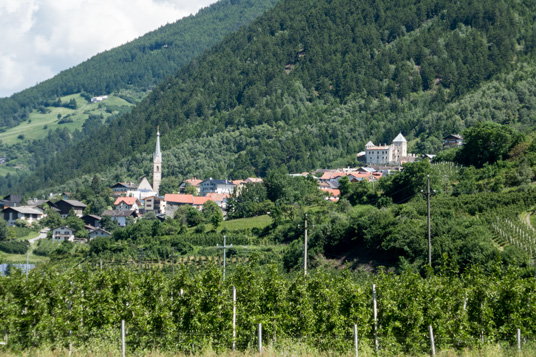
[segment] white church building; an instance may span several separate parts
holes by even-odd
[[[366,144],[365,151],[366,163],[369,165],[400,165],[405,162],[409,162],[414,161],[416,156],[413,154],[407,154],[407,142],[403,135],[400,133],[393,141],[391,145],[377,146],[370,141]]]

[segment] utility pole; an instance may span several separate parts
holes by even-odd
[[[28,242],[27,258],[26,267],[26,277],[28,277],[29,269],[29,255],[30,251],[31,243]]]
[[[175,268],[175,256],[174,249],[172,246],[171,250],[172,254],[172,278],[174,278]]]
[[[428,258],[429,266],[432,267],[432,257],[431,252],[432,248],[431,241],[431,223],[430,202],[431,195],[430,184],[430,179],[428,174],[427,176],[427,216],[428,236]]]
[[[223,249],[223,280],[225,281],[226,263],[226,249],[232,247],[232,244],[228,246],[226,244],[226,237],[224,234],[224,241],[223,246],[220,247],[218,244],[216,248]]]

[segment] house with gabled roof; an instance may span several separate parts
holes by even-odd
[[[73,242],[75,239],[74,230],[68,226],[63,226],[55,228],[52,232],[52,241],[55,242],[61,242],[65,240]]]
[[[98,237],[107,237],[111,236],[111,233],[101,228],[95,228],[89,232],[89,240],[91,240]]]
[[[134,183],[130,182],[120,182],[110,187],[112,188],[114,198],[115,197],[124,196],[128,196],[129,191],[130,192],[135,191],[139,188]]]
[[[461,135],[455,134],[451,134],[444,138],[443,148],[448,149],[448,148],[459,147],[463,145],[463,138]]]
[[[47,203],[51,208],[53,207],[58,210],[59,214],[64,218],[67,217],[70,211],[73,210],[76,216],[81,217],[83,216],[83,212],[87,205],[79,201],[75,200],[65,200],[63,199],[56,202],[48,201]]]
[[[26,220],[30,226],[35,222],[38,221],[44,217],[44,213],[43,210],[37,207],[29,206],[20,206],[16,207],[9,207],[5,208],[2,212],[3,219],[7,222],[9,226],[14,226],[17,219]]]
[[[200,186],[200,195],[205,196],[209,193],[232,194],[236,185],[232,181],[226,180],[219,180],[210,178],[203,181]]]
[[[141,203],[136,197],[118,197],[114,203],[115,210],[135,210],[138,214]]]
[[[185,190],[187,186],[192,186],[196,188],[197,194],[199,194],[200,188],[200,186],[203,181],[203,180],[198,179],[195,177],[193,177],[193,178],[185,180],[180,184],[179,189],[179,193],[185,193]]]
[[[110,216],[110,218],[114,221],[121,227],[125,227],[127,223],[127,217],[132,217],[135,221],[138,217],[138,213],[134,210],[105,210],[102,215],[105,216]]]
[[[172,217],[177,209],[181,206],[186,205],[190,205],[195,208],[201,211],[204,204],[208,201],[212,199],[208,197],[196,196],[185,194],[166,194],[164,200],[165,198],[166,205],[165,212],[167,216]]]
[[[5,209],[3,208],[10,207],[14,207],[21,206],[22,204],[22,197],[19,195],[10,194],[1,199],[0,202],[0,208]]]
[[[144,210],[144,212],[147,212],[152,211],[157,215],[165,213],[166,202],[164,197],[158,196],[151,196],[142,199]]]
[[[94,227],[99,228],[100,226],[101,217],[96,215],[89,214],[81,217],[85,224]]]

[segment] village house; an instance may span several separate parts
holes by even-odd
[[[139,214],[139,209],[141,205],[141,202],[135,197],[118,197],[114,203],[115,210],[135,210],[137,214],[138,212]]]
[[[89,232],[89,240],[91,240],[98,237],[107,237],[111,236],[111,233],[101,228],[97,228]]]
[[[8,207],[3,210],[3,219],[7,222],[9,226],[14,226],[17,219],[26,220],[29,225],[31,225],[35,222],[38,221],[44,217],[43,210],[37,207],[29,206],[20,206],[16,207]]]
[[[0,207],[1,209],[5,209],[7,207],[14,207],[21,206],[22,201],[22,197],[19,195],[15,195],[11,194],[6,196],[1,200],[0,201]]]
[[[459,147],[463,145],[463,137],[459,135],[455,134],[451,134],[444,138],[443,149],[447,149],[455,147]]]
[[[210,178],[203,181],[200,186],[200,195],[205,196],[209,193],[232,194],[235,187],[232,181],[226,180],[218,180]]]
[[[261,178],[248,178],[244,181],[247,183],[263,183],[263,179]]]
[[[193,178],[185,180],[180,184],[179,189],[179,193],[184,194],[187,186],[191,186],[195,187],[197,195],[198,193],[199,195],[200,187],[200,186],[203,181],[203,180],[198,179],[195,177],[193,177]]]
[[[127,224],[127,217],[132,217],[132,219],[136,220],[138,216],[137,212],[134,210],[121,210],[123,211],[115,210],[105,210],[102,215],[104,216],[108,216],[121,227],[125,227]]]
[[[87,205],[79,201],[75,200],[66,200],[62,199],[62,200],[56,202],[48,201],[47,203],[51,208],[55,208],[62,217],[62,218],[66,218],[71,210],[73,210],[75,215],[79,217],[83,217],[83,212]]]
[[[103,101],[109,98],[108,97],[107,95],[102,95],[104,96],[100,96],[92,97],[91,99],[91,103],[95,103]]]
[[[165,212],[166,202],[164,198],[165,197],[155,196],[152,196],[141,199],[144,203],[144,212],[148,212],[152,211],[157,215],[166,213]]]
[[[325,171],[319,179],[320,183],[321,182],[338,181],[341,177],[346,176],[347,176],[347,173],[346,172],[338,171]]]
[[[90,215],[85,215],[82,217],[81,218],[84,222],[87,225],[95,228],[99,228],[100,226],[100,222],[102,218],[100,216],[94,215],[88,214]]]
[[[327,200],[330,200],[334,202],[338,201],[340,197],[340,190],[338,189],[325,189],[327,190],[322,190],[322,192],[325,196],[326,201]]]
[[[206,197],[208,199],[215,202],[222,210],[226,210],[227,206],[228,199],[232,196],[228,194],[210,193],[208,193]]]
[[[112,188],[113,196],[115,197],[124,196],[128,196],[128,193],[131,192],[137,191],[138,187],[134,183],[130,182],[126,183],[124,182],[120,182],[110,187]]]
[[[358,182],[363,180],[367,181],[371,181],[380,179],[382,177],[382,173],[378,172],[353,172],[348,175],[350,182]]]
[[[61,242],[65,240],[70,241],[74,241],[75,238],[73,229],[67,226],[64,226],[56,228],[52,231],[52,241],[55,242]]]
[[[211,198],[190,195],[184,194],[166,194],[164,199],[166,203],[165,213],[167,217],[172,217],[177,209],[181,206],[186,205],[190,205],[200,211],[202,210],[203,206]]]

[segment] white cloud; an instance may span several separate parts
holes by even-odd
[[[110,0],[105,1],[89,0],[0,0],[0,71],[0,97],[8,96],[49,78],[63,70],[76,65],[99,52],[121,45],[161,26],[175,21],[217,1],[215,0]]]

